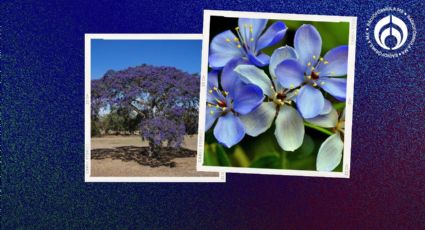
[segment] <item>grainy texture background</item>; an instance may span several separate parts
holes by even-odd
[[[196,228],[257,228],[380,229],[403,228],[416,229],[425,227],[425,131],[425,78],[423,74],[425,58],[424,1],[388,1],[360,3],[360,1],[305,1],[231,1],[219,0],[215,1],[172,2],[166,1],[2,1],[1,6],[1,93],[2,205],[2,228],[66,229],[99,228],[125,229],[134,227],[191,229]],[[337,179],[229,174],[225,184],[195,184],[97,183],[84,183],[84,33],[202,33],[202,9],[231,10],[357,16],[358,22],[351,174],[351,179]],[[395,6],[406,10],[415,20],[417,28],[417,40],[409,54],[396,59],[388,59],[377,56],[367,45],[365,37],[366,22],[375,11],[386,6]]]

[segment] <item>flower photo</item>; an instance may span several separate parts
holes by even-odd
[[[204,122],[204,131],[203,149],[197,153],[202,155],[202,163],[198,168],[207,171],[218,170],[229,172],[281,174],[295,175],[294,170],[305,172],[297,175],[348,177],[349,163],[349,145],[343,142],[351,137],[346,135],[346,106],[352,114],[352,104],[347,105],[348,97],[352,102],[353,74],[349,72],[350,59],[354,66],[354,52],[349,50],[353,43],[353,25],[356,19],[351,17],[313,16],[300,20],[291,19],[290,15],[282,15],[281,18],[263,13],[264,17],[244,12],[206,11],[209,21],[209,27],[204,29],[204,49],[208,49],[203,61],[206,79],[206,87],[202,90],[205,96],[205,112],[199,123]]]

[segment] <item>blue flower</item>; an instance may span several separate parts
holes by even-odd
[[[230,30],[225,31],[215,36],[212,40],[210,45],[209,66],[214,69],[222,69],[231,59],[244,59],[257,66],[262,67],[268,65],[270,57],[260,51],[264,48],[274,45],[284,38],[287,28],[283,22],[276,22],[273,24],[262,34],[267,24],[268,20],[264,19],[254,19],[240,18],[238,21],[238,27],[235,28],[237,36]]]
[[[297,110],[292,106],[294,99],[298,93],[297,89],[290,89],[282,87],[275,75],[275,64],[279,62],[283,59],[292,58],[296,58],[295,50],[287,46],[276,49],[270,60],[269,70],[271,78],[262,70],[252,65],[240,64],[233,70],[238,73],[242,81],[259,86],[267,98],[259,107],[249,114],[240,117],[246,129],[247,134],[255,137],[269,129],[275,120],[275,136],[278,143],[281,148],[286,151],[293,151],[297,149],[302,145],[305,133],[303,120]]]
[[[206,124],[205,131],[211,128],[216,120],[217,120],[214,130],[214,135],[218,141],[220,143],[229,148],[241,141],[245,135],[246,130],[239,116],[247,114],[256,109],[262,102],[264,98],[262,90],[257,85],[243,83],[237,76],[233,70],[240,61],[241,60],[233,60],[224,67],[221,74],[221,88],[218,79],[218,71],[216,70],[211,71],[208,75],[208,84],[206,118]]]
[[[304,118],[313,118],[323,113],[324,110],[329,110],[327,103],[319,88],[327,92],[339,101],[344,101],[346,97],[346,89],[347,79],[337,77],[347,75],[348,46],[344,45],[332,49],[322,57],[320,57],[322,45],[322,40],[320,34],[313,25],[303,25],[296,31],[294,39],[294,45],[296,57],[282,59],[279,64],[274,63],[276,76],[283,87],[292,89],[299,88],[299,93],[296,99],[298,109]]]

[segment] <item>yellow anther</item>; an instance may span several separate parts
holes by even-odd
[[[317,83],[314,83],[313,86],[316,87],[317,85]]]
[[[222,111],[225,111],[227,109],[224,107],[222,107]]]
[[[240,41],[239,40],[236,36],[233,40],[236,42]]]
[[[236,27],[235,30],[239,30],[239,27]]]
[[[308,62],[307,65],[308,67],[311,66],[311,62]]]
[[[322,56],[319,60],[323,62],[324,60]]]
[[[315,54],[313,57],[314,61],[316,58]]]
[[[324,61],[324,64],[328,64],[329,62],[328,61]]]
[[[290,84],[290,89],[293,89],[294,88],[294,84]]]
[[[218,89],[217,87],[213,87],[213,88],[216,92]]]
[[[238,43],[237,48],[241,48],[241,45],[239,44]]]
[[[213,115],[214,113],[214,111],[212,110],[210,110],[210,114]]]
[[[330,72],[330,75],[333,76],[335,75],[335,72]]]
[[[252,42],[255,40],[252,38],[249,40]]]
[[[225,91],[222,93],[226,96],[229,94],[227,93],[229,92]]]
[[[244,24],[244,27],[247,28],[248,26],[248,24]]]
[[[295,95],[298,95],[299,94],[299,90],[298,89],[295,91]]]
[[[228,38],[226,38],[226,42],[230,42],[230,39]]]
[[[208,91],[211,95],[213,91],[211,90]]]
[[[315,68],[316,67],[311,67],[312,72]]]
[[[252,27],[253,29],[253,25],[252,24],[249,25],[251,29]]]
[[[207,105],[209,106],[207,107],[211,107],[212,105],[208,103]]]
[[[306,77],[309,79],[313,78],[309,75],[309,76]]]
[[[214,106],[217,108],[219,108],[219,105]]]
[[[322,81],[321,84],[322,85],[324,85],[326,83]]]

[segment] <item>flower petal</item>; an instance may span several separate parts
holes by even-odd
[[[342,153],[344,145],[339,134],[340,133],[336,133],[327,138],[322,144],[320,148],[317,156],[316,167],[318,171],[331,171],[335,169],[340,163],[342,158]]]
[[[316,71],[320,72],[320,76],[343,76],[347,74],[348,51],[348,46],[344,45],[332,49],[326,53],[327,54],[323,57],[324,61],[325,62],[322,62],[317,66]]]
[[[336,110],[332,108],[330,113],[324,115],[320,115],[316,117],[309,119],[307,119],[305,120],[315,125],[326,128],[335,128],[338,121],[338,114]]]
[[[294,41],[294,47],[297,52],[299,59],[301,65],[307,67],[307,63],[310,62],[313,67],[318,60],[321,53],[322,44],[322,40],[320,34],[314,26],[307,24],[305,24],[298,28],[295,34]]]
[[[264,98],[264,96],[262,90],[258,86],[251,84],[246,84],[242,83],[238,85],[240,86],[235,87],[234,94],[234,98],[233,106],[235,111],[242,115],[248,114],[258,107],[262,102]]]
[[[232,114],[234,113],[227,113],[227,114],[218,118],[218,121],[214,129],[214,135],[218,141],[220,143],[229,148],[236,144],[242,140],[245,134],[245,130],[242,121],[237,117]]]
[[[244,83],[250,83],[259,86],[262,90],[264,94],[270,96],[268,97],[273,97],[274,95],[274,91],[272,88],[272,82],[264,71],[252,65],[239,65],[233,70],[238,73]]]
[[[208,73],[208,80],[207,78],[208,85],[213,86],[219,87],[218,86],[218,71],[213,70]]]
[[[347,79],[343,78],[337,78],[323,77],[322,76],[321,81],[325,83],[320,83],[321,88],[323,89],[334,97],[338,100],[341,101],[345,101],[346,97],[346,95]]]
[[[240,64],[244,64],[248,62],[241,59],[233,59],[226,64],[223,69],[222,72],[220,82],[221,80],[221,85],[223,89],[224,90],[228,92],[233,96],[233,92],[235,87],[235,85],[239,84],[240,80],[239,74],[234,71],[234,69]]]
[[[207,107],[206,111],[205,126],[205,131],[208,131],[214,123],[216,119],[220,116],[220,114],[217,110],[212,107]]]
[[[269,68],[270,75],[274,78],[277,78],[275,72],[275,70],[278,64],[287,59],[298,59],[295,49],[289,46],[285,46],[280,48],[279,48],[274,51],[270,59]]]
[[[293,59],[287,59],[282,62],[276,67],[275,71],[279,84],[284,87],[289,89],[290,88],[296,87],[300,85],[304,80],[304,72],[305,68],[302,66],[300,64],[297,60]]]
[[[309,118],[313,118],[320,114],[322,112],[324,105],[324,98],[321,92],[317,89],[309,85],[304,85],[301,89],[298,94],[296,102],[297,102],[298,109],[303,117],[307,119]]]
[[[246,42],[250,42],[251,37],[255,42],[261,33],[265,28],[267,24],[268,19],[260,19],[244,18],[240,18],[238,21],[239,30],[243,40]]]
[[[272,102],[264,102],[256,109],[250,113],[246,115],[241,116],[240,118],[241,120],[244,124],[246,131],[247,134],[254,137],[257,136],[262,133],[269,129],[272,124],[273,121],[276,113],[276,105]]]
[[[299,114],[295,109],[290,106],[283,105],[281,108],[275,122],[276,126],[275,132],[275,136],[281,148],[286,151],[293,151],[299,148],[302,144],[305,132],[304,128],[304,124],[302,119]]]
[[[256,52],[257,52],[266,47],[275,45],[277,43],[283,39],[287,30],[285,23],[279,21],[274,23],[270,26],[268,28],[264,33],[258,40],[256,46]]]
[[[248,58],[251,63],[259,67],[263,67],[269,64],[270,57],[267,55],[263,53],[260,54],[256,56],[254,54],[250,53],[248,53]]]
[[[242,49],[239,49],[234,41],[236,37],[229,29],[215,36],[212,40],[210,44],[209,62],[209,66],[214,69],[220,69],[227,64],[227,62],[233,59],[238,57],[242,57],[244,53]]]
[[[339,120],[341,121],[345,121],[346,108],[345,106],[340,116]]]
[[[325,99],[325,101],[323,109],[321,113],[319,114],[321,115],[325,115],[331,112],[333,108],[332,103],[328,100]]]

